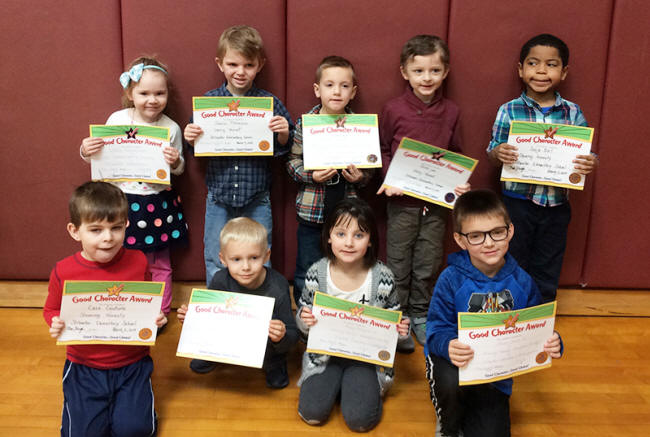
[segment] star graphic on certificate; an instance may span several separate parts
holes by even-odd
[[[119,296],[119,294],[124,288],[124,284],[120,284],[118,287],[118,285],[114,285],[110,287],[107,288],[108,294],[108,296]]]
[[[553,139],[555,134],[558,130],[558,127],[553,128],[552,126],[549,126],[549,128],[545,130],[544,129],[545,137],[546,138],[548,138]]]
[[[511,328],[515,328],[517,322],[519,317],[519,314],[516,314],[514,318],[512,315],[509,315],[507,319],[501,321],[505,324],[505,327],[506,329]]]
[[[226,309],[230,309],[236,306],[237,302],[238,299],[235,297],[230,297],[226,299],[225,303]]]
[[[351,316],[359,316],[364,312],[364,308],[359,306],[356,306],[350,309]]]
[[[227,104],[229,111],[236,112],[238,109],[240,105],[240,101],[239,99],[235,100],[234,99],[229,103]]]
[[[444,157],[446,153],[441,151],[437,151],[433,153],[432,154],[432,158],[436,160],[439,160]]]
[[[341,128],[345,127],[345,123],[347,119],[347,116],[342,116],[344,117],[340,117],[335,120],[336,126],[337,128]]]
[[[127,131],[125,131],[126,135],[127,135],[127,139],[136,139],[136,135],[138,132],[138,128],[131,128]]]

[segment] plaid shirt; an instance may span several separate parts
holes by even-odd
[[[241,207],[247,204],[259,193],[269,190],[271,181],[270,162],[269,157],[243,156],[236,156],[232,157],[214,157],[208,158],[208,162],[205,181],[211,199],[217,203],[232,207]],[[285,145],[280,145],[277,141],[277,133],[274,133],[274,157],[280,156],[287,153],[291,144],[295,127],[286,108],[280,100],[272,94],[253,85],[246,93],[245,97],[273,97],[274,115],[280,115],[287,119],[289,126],[289,139]],[[226,88],[227,83],[225,82],[221,87],[208,91],[204,96],[233,96]]]
[[[301,184],[296,199],[296,208],[298,217],[303,220],[308,222],[322,224],[324,221],[323,208],[324,210],[325,183],[315,183],[313,180],[313,170],[305,170],[303,157],[302,117],[297,120],[294,138],[294,142],[292,146],[288,161],[286,165],[288,172],[295,181]],[[345,197],[357,197],[356,192],[355,185],[347,182],[343,177],[339,175],[339,183],[345,183]],[[356,185],[363,186],[371,179],[373,173],[373,169],[360,169],[363,173],[363,179]],[[307,114],[319,114],[321,106],[320,104],[310,110]],[[352,112],[347,106],[345,109],[346,113],[351,114]]]
[[[492,131],[492,139],[487,149],[488,152],[502,143],[507,143],[510,129],[511,121],[520,121],[567,124],[581,126],[587,126],[586,120],[579,106],[562,98],[557,91],[555,103],[551,109],[545,115],[537,102],[530,98],[523,92],[520,97],[503,104],[499,109]],[[517,198],[528,199],[538,205],[551,207],[566,203],[568,199],[568,190],[564,188],[533,184],[510,182],[503,182],[503,194]]]

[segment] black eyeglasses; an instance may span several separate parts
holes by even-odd
[[[478,231],[466,233],[459,232],[457,233],[465,237],[470,245],[478,245],[483,244],[488,234],[494,242],[505,240],[507,238],[509,231],[509,226],[502,226],[493,229],[489,231]]]

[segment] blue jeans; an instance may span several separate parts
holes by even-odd
[[[298,300],[304,288],[305,280],[305,276],[307,271],[311,265],[324,256],[321,250],[321,239],[322,225],[317,225],[311,226],[299,222],[297,230],[297,247],[296,266],[294,276],[294,283],[293,296],[297,307],[298,305]]]
[[[220,233],[225,224],[231,219],[238,217],[248,217],[260,223],[266,228],[268,235],[268,243],[269,249],[271,248],[272,234],[272,215],[269,191],[265,191],[258,194],[247,204],[241,207],[231,207],[217,203],[213,200],[212,195],[208,193],[206,204],[204,239],[204,257],[206,268],[206,284],[209,285],[212,278],[217,271],[226,267],[219,261],[220,243]],[[270,268],[270,260],[266,265]]]

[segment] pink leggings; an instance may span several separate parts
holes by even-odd
[[[152,276],[152,281],[165,283],[165,287],[162,302],[161,309],[166,315],[170,312],[172,299],[172,272],[170,260],[170,251],[168,247],[154,252],[144,252],[148,261],[148,270]]]

